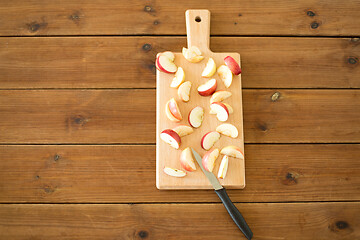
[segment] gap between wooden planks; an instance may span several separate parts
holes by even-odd
[[[0,149],[0,203],[103,203],[154,202],[219,202],[218,198],[212,190],[180,191],[157,191],[155,184],[155,146],[127,146],[111,145],[101,146],[95,145],[83,146],[79,145],[43,146],[19,145],[8,146],[2,145]],[[229,195],[234,202],[277,202],[300,201],[360,201],[360,162],[360,144],[246,144],[245,148],[247,161],[246,168],[247,186],[242,190],[229,190]]]
[[[45,239],[61,238],[82,240],[107,239],[244,239],[243,235],[232,221],[222,204],[144,204],[118,205],[108,204],[104,205],[94,204],[58,205],[48,204],[44,205],[20,204],[14,205],[2,204],[0,208],[0,240],[6,240],[11,239],[15,240],[29,237]],[[334,239],[350,240],[357,239],[360,235],[360,217],[360,203],[288,203],[284,204],[256,203],[235,204],[241,211],[252,230],[254,234],[254,239],[317,239],[321,240]]]
[[[142,35],[146,34],[159,35],[185,34],[185,21],[184,14],[187,9],[207,9],[211,11],[211,35],[271,35],[342,36],[358,36],[360,32],[359,28],[360,22],[358,15],[360,11],[360,3],[356,0],[343,1],[339,0],[325,1],[310,0],[298,1],[274,0],[244,1],[230,1],[204,0],[192,1],[188,0],[173,2],[174,1],[159,0],[155,2],[146,2],[139,0],[130,1],[102,0],[91,1],[79,0],[75,2],[71,0],[64,0],[60,2],[51,2],[44,0],[33,1],[17,0],[2,3],[0,10],[0,35],[5,36],[10,35],[14,36],[55,35]]]
[[[186,46],[186,37],[70,37],[15,38],[0,38],[0,88],[12,89],[37,88],[155,88],[155,70],[154,61],[156,53],[168,50],[181,51],[182,47]],[[322,38],[232,37],[211,37],[211,48],[215,52],[239,52],[242,57],[242,88],[360,88],[360,69],[359,65],[360,47],[360,38]]]
[[[127,90],[0,90],[0,143],[5,144],[52,144],[57,143],[80,144],[99,143],[103,144],[122,143],[147,144],[155,142],[155,89],[129,89]],[[256,90],[244,89],[243,93],[244,125],[245,143],[360,143],[360,110],[360,90]]]

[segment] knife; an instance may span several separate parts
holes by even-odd
[[[195,158],[203,172],[210,182],[215,190],[216,193],[222,202],[231,217],[235,223],[245,236],[246,238],[250,240],[252,238],[253,234],[250,228],[246,222],[242,215],[236,207],[232,202],[227,193],[224,187],[220,184],[218,180],[212,172],[209,172],[204,169],[202,163],[202,159],[198,153],[193,149],[192,148],[193,155],[194,153]]]

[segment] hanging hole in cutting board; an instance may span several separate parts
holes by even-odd
[[[196,22],[201,22],[201,20],[200,16],[197,16],[195,19]]]

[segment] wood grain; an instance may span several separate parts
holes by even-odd
[[[89,205],[85,204],[77,205],[0,205],[0,230],[1,234],[0,239],[11,239],[15,240],[28,238],[33,239],[75,239],[79,240],[108,239],[245,239],[241,232],[231,220],[227,212],[221,204],[168,204],[150,205],[146,204],[122,205]],[[335,239],[349,240],[358,239],[360,235],[360,217],[360,203],[313,203],[309,204],[299,203],[294,204],[260,203],[250,203],[248,204],[236,204],[246,219],[254,234],[254,240],[277,239],[317,239],[322,240]]]
[[[6,38],[0,38],[0,88],[94,88],[156,88],[154,59],[157,53],[167,50],[178,52],[186,45],[186,38],[182,37],[86,37],[80,38],[65,37],[49,38]],[[359,65],[360,47],[360,40],[356,38],[299,38],[219,37],[211,37],[210,46],[213,52],[237,52],[241,54],[243,71],[242,76],[243,88],[360,88],[360,69]]]
[[[19,145],[7,146],[1,145],[0,150],[0,203],[90,203],[171,202],[216,202],[220,201],[214,192],[210,190],[164,191],[157,190],[155,184],[155,146],[79,145],[23,146]],[[246,156],[246,187],[242,190],[228,190],[231,200],[238,202],[271,202],[304,201],[360,201],[360,144],[293,144],[289,145],[283,144],[246,144],[245,148]]]
[[[205,134],[216,129],[222,122],[218,121],[215,115],[210,115],[210,97],[203,97],[198,94],[197,88],[213,77],[217,80],[217,90],[226,90],[231,92],[232,96],[224,101],[231,105],[235,110],[226,122],[235,125],[239,132],[239,136],[235,139],[229,137],[223,136],[215,143],[214,147],[220,150],[224,147],[234,145],[238,147],[244,152],[244,140],[243,121],[242,100],[241,75],[233,76],[233,81],[230,87],[227,89],[216,72],[211,78],[205,78],[201,77],[203,71],[210,57],[213,59],[217,67],[224,64],[224,58],[228,56],[232,57],[240,64],[240,55],[237,53],[214,53],[209,48],[209,39],[210,23],[209,12],[205,10],[190,10],[186,12],[188,47],[197,46],[201,51],[205,59],[198,63],[191,63],[187,61],[181,53],[175,53],[175,64],[179,67],[183,67],[185,74],[185,81],[190,81],[192,85],[190,92],[190,100],[186,103],[180,100],[177,93],[177,89],[173,89],[169,87],[170,83],[174,76],[157,70],[157,84],[156,93],[157,97],[156,114],[157,118],[156,125],[156,145],[157,149],[156,162],[156,184],[159,189],[212,189],[212,186],[198,165],[196,170],[188,174],[183,178],[175,178],[167,175],[163,172],[164,167],[171,167],[181,169],[179,160],[181,151],[188,147],[193,148],[201,157],[207,152],[200,146],[200,141]],[[179,150],[174,149],[160,139],[160,133],[166,129],[171,129],[180,124],[189,125],[188,116],[191,110],[198,106],[204,108],[204,119],[200,127],[194,130],[192,134],[181,139],[181,145]],[[234,159],[230,158],[229,169],[225,179],[220,180],[221,184],[227,188],[241,189],[245,187],[245,163],[244,159]],[[179,106],[183,119],[177,123],[170,121],[167,117],[164,110],[166,104],[171,98],[175,98]],[[221,156],[215,163],[214,172],[216,176],[220,166]],[[201,17],[201,22],[195,22],[195,17]]]
[[[155,89],[133,89],[131,90],[5,90],[0,91],[0,143],[93,143],[155,143]],[[360,143],[360,121],[360,112],[355,110],[360,109],[360,90],[250,90],[243,90],[245,143]]]
[[[320,36],[358,36],[360,32],[359,28],[360,22],[358,15],[360,11],[360,3],[356,0],[343,1],[333,0],[324,2],[316,0],[292,1],[283,0],[235,1],[225,0],[227,1],[206,0],[196,1],[186,0],[178,2],[171,2],[163,0],[145,2],[140,0],[130,1],[102,0],[89,1],[83,0],[76,1],[66,0],[59,2],[40,0],[35,1],[16,0],[1,3],[0,13],[0,36],[15,35],[22,35],[28,36],[39,35],[110,35],[159,34],[164,35],[185,34],[185,23],[184,14],[187,9],[209,9],[212,14],[212,35],[297,35]]]

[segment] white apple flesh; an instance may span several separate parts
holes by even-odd
[[[228,56],[224,58],[224,61],[225,63],[234,75],[239,75],[241,73],[241,69],[239,65],[235,60],[235,59],[230,56]]]
[[[226,155],[225,155],[222,160],[219,167],[218,174],[218,178],[220,179],[224,179],[226,176],[228,168],[229,157]]]
[[[194,108],[190,111],[188,118],[189,123],[192,127],[196,128],[200,127],[203,121],[204,113],[204,109],[201,107],[198,106]]]
[[[181,137],[187,136],[188,135],[192,133],[193,133],[193,128],[189,126],[185,125],[180,125],[176,126],[176,127],[171,130],[173,130]]]
[[[161,54],[167,57],[173,62],[175,59],[175,55],[170,51],[166,51],[162,53]]]
[[[215,149],[209,151],[205,153],[205,154],[202,159],[202,164],[205,170],[211,172],[212,172],[213,168],[214,168],[216,159],[219,157],[219,149],[215,148]]]
[[[207,62],[205,67],[202,73],[202,77],[211,77],[215,74],[216,70],[216,65],[213,59],[211,58],[209,58],[208,62]]]
[[[231,70],[226,66],[225,65],[221,65],[218,69],[217,72],[220,78],[223,82],[226,88],[229,88],[231,86],[233,77]]]
[[[210,107],[211,111],[215,112],[218,120],[222,122],[228,121],[227,120],[229,116],[229,113],[227,108],[223,103],[219,102],[215,102],[210,105]]]
[[[220,125],[216,128],[216,131],[226,136],[228,136],[232,138],[237,138],[238,136],[238,129],[233,125],[229,123],[225,123]]]
[[[215,131],[212,131],[207,133],[202,137],[201,142],[201,147],[206,150],[207,150],[211,149],[216,142],[220,139],[220,135],[219,133]]]
[[[196,170],[195,160],[193,156],[192,151],[189,147],[187,147],[181,152],[180,157],[180,163],[182,167],[183,168],[187,171],[191,172]]]
[[[184,82],[185,78],[185,73],[182,67],[178,67],[177,72],[176,70],[175,76],[172,81],[170,85],[171,88],[177,88]]]
[[[160,135],[160,137],[163,141],[167,143],[172,147],[176,149],[179,149],[181,143],[181,139],[180,137],[174,130],[170,129],[165,129],[167,130],[162,131]]]
[[[182,177],[186,176],[186,172],[178,169],[168,167],[164,167],[164,171],[167,175],[175,177]]]
[[[228,98],[232,95],[231,92],[223,90],[219,90],[219,91],[214,92],[210,99],[210,104],[214,102],[220,102]]]
[[[203,84],[198,87],[198,93],[202,96],[209,96],[214,93],[217,87],[217,83],[216,79],[210,79],[210,80]]]
[[[187,81],[183,83],[179,86],[178,91],[178,95],[179,97],[182,101],[187,102],[190,100],[190,92],[192,83],[189,81]]]
[[[193,46],[189,48],[190,49],[184,48],[182,49],[182,53],[186,60],[190,61],[188,62],[196,63],[201,61],[205,58],[202,56],[201,56],[202,54],[198,47],[194,46]]]
[[[157,59],[157,66],[159,67],[160,71],[162,71],[166,73],[175,73],[177,71],[177,67],[174,63],[174,62],[170,60],[167,56],[160,54]]]
[[[235,146],[227,146],[222,149],[220,153],[228,156],[237,158],[241,159],[245,159],[244,158],[243,152],[240,150],[241,149]]]

